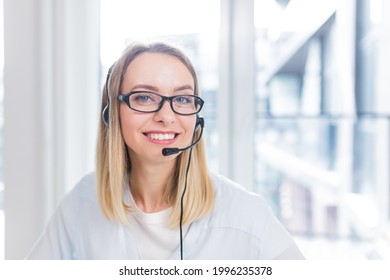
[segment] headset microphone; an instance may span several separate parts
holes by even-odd
[[[199,136],[197,140],[195,142],[188,146],[184,148],[163,148],[162,150],[162,154],[165,156],[169,156],[191,148],[197,144],[200,140],[202,136],[203,132],[204,124],[204,118],[202,117],[198,117],[197,115],[197,119],[195,128],[194,133],[198,130],[199,126],[200,126],[201,131]]]

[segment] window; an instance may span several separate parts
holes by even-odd
[[[380,31],[369,33],[378,26],[380,19],[380,1],[357,1],[357,15],[353,11],[355,7],[339,5],[334,1],[269,1],[255,0],[257,73],[256,190],[265,196],[290,232],[300,241],[308,258],[374,259],[389,257],[378,244],[385,239],[389,231],[389,121],[388,116],[381,114],[387,101],[379,89],[385,81],[380,81],[380,61],[377,56],[381,38]],[[357,41],[353,38],[356,29]]]

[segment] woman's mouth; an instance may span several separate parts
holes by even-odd
[[[157,144],[163,144],[167,145],[171,144],[176,141],[176,139],[179,134],[174,132],[146,132],[148,133],[144,133],[144,134],[150,142]]]
[[[175,138],[175,134],[173,133],[147,133],[146,136],[154,140],[171,140]]]

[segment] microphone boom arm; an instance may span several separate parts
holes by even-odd
[[[179,149],[181,148],[163,148],[162,150],[162,154],[165,156],[169,156],[191,148],[197,144],[200,140],[202,136],[203,132],[204,124],[204,119],[203,117],[199,117],[199,122],[201,129],[201,130],[200,134],[197,140],[189,146]],[[194,134],[196,131],[195,129]]]

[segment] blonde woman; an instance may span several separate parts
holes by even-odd
[[[64,199],[42,235],[26,258],[33,259],[302,259],[302,255],[292,238],[275,217],[262,198],[249,192],[226,178],[208,172],[202,136],[204,121],[199,115],[204,102],[199,96],[199,87],[196,73],[191,62],[180,49],[164,43],[134,44],[128,47],[109,70],[102,96],[102,117],[100,121],[97,148],[96,173],[86,175]]]

